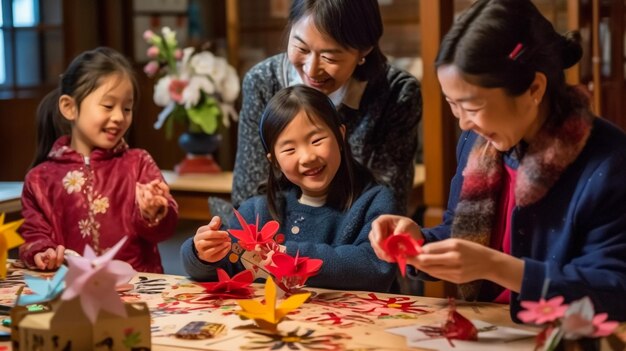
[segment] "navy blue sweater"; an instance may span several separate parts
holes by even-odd
[[[378,259],[372,249],[368,237],[372,221],[381,214],[397,213],[393,194],[387,187],[376,185],[366,190],[353,204],[349,210],[343,212],[329,206],[315,207],[299,204],[295,188],[285,193],[285,208],[279,232],[284,234],[288,255],[295,256],[298,251],[300,256],[322,259],[323,264],[318,274],[308,279],[306,284],[310,286],[346,290],[389,291],[396,276],[396,265],[387,263]],[[244,269],[240,261],[235,264],[230,263],[227,257],[213,264],[200,260],[193,245],[193,238],[188,238],[181,247],[181,255],[185,269],[192,279],[200,281],[216,280],[216,266],[225,269],[231,276]],[[265,196],[257,196],[243,202],[238,210],[248,223],[255,223],[257,214],[261,225],[271,220]],[[236,218],[231,218],[228,225],[233,228],[241,228]],[[292,230],[295,225],[299,230]]]

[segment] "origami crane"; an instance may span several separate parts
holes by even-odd
[[[230,234],[237,238],[239,241],[239,245],[245,250],[251,251],[256,249],[260,245],[270,244],[274,243],[273,237],[281,227],[277,221],[270,221],[266,223],[260,231],[258,231],[259,225],[257,215],[257,221],[256,225],[252,224],[248,224],[238,211],[234,209],[234,212],[242,228],[243,229],[229,229]]]
[[[52,279],[48,279],[27,275],[24,277],[26,285],[35,293],[31,295],[27,295],[21,294],[18,301],[18,305],[28,305],[52,300],[62,292],[65,287],[64,279],[68,270],[67,266],[61,265],[55,274]]]
[[[7,271],[6,263],[8,255],[8,250],[16,247],[25,242],[19,235],[16,230],[22,224],[24,220],[20,220],[7,223],[4,223],[5,215],[3,212],[0,216],[0,279],[5,279]]]
[[[197,283],[201,286],[204,287],[206,292],[217,298],[223,298],[227,299],[232,298],[248,298],[252,296],[253,292],[251,285],[254,279],[253,273],[249,270],[245,270],[235,275],[231,278],[223,269],[217,267],[218,282]]]
[[[137,273],[128,263],[112,259],[124,244],[127,238],[125,237],[101,256],[97,256],[91,247],[87,245],[82,257],[70,256],[65,257],[69,263],[69,269],[66,280],[66,288],[60,299],[67,301],[79,297],[83,311],[92,324],[96,321],[99,311],[104,310],[120,316],[126,317],[126,310],[123,303],[116,291],[116,287],[129,281]]]
[[[309,297],[311,293],[294,294],[286,299],[276,308],[276,286],[271,277],[268,277],[265,284],[265,304],[254,300],[236,300],[242,310],[236,312],[240,317],[254,320],[260,328],[276,332],[278,323],[291,311],[302,305]]]
[[[272,264],[265,266],[266,270],[270,272],[277,280],[279,285],[282,283],[287,290],[291,290],[292,288],[304,285],[307,279],[313,275],[317,274],[323,263],[322,259],[313,259],[306,257],[299,257],[299,252],[297,252],[295,258],[285,253],[277,252],[272,255]]]
[[[417,256],[421,251],[421,247],[423,240],[419,241],[415,239],[408,233],[402,233],[400,234],[392,235],[386,238],[382,245],[383,249],[390,255],[391,255],[398,264],[402,275],[404,277],[406,273],[406,258]]]

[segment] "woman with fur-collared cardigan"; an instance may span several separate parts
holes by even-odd
[[[442,224],[433,228],[421,228],[408,218],[386,215],[380,217],[373,223],[369,241],[380,259],[394,261],[382,248],[383,241],[390,235],[405,232],[425,241],[422,253],[408,260],[410,276],[426,279],[433,277],[459,284],[459,298],[510,303],[512,317],[516,322],[521,301],[563,296],[568,303],[586,296],[592,300],[596,313],[606,312],[611,320],[626,321],[626,189],[626,134],[608,122],[592,115],[586,96],[564,82],[563,70],[580,60],[581,52],[576,36],[560,36],[530,2],[525,0],[478,1],[458,20],[444,39],[436,63],[438,76],[443,92],[463,130],[457,149],[458,169],[452,181],[448,205]]]

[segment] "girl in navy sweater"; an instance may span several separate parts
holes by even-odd
[[[270,101],[259,123],[260,137],[272,170],[268,177],[265,195],[256,196],[242,203],[238,210],[248,223],[263,223],[276,219],[280,224],[279,233],[284,234],[284,243],[279,248],[292,256],[298,255],[323,260],[323,265],[318,274],[307,281],[309,286],[349,290],[389,290],[395,278],[395,267],[389,263],[378,260],[372,249],[367,236],[373,220],[382,213],[398,213],[392,193],[388,188],[377,184],[369,171],[354,160],[345,141],[345,129],[333,104],[325,94],[303,85],[297,85],[280,90]],[[225,228],[220,217],[215,216],[208,225],[200,227],[193,238],[189,238],[182,246],[181,253],[186,271],[195,280],[216,280],[216,268],[223,268],[232,275],[244,269],[241,259],[233,260],[228,258],[239,257],[241,251],[225,229],[241,227],[233,217]]]

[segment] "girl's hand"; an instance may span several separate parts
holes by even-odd
[[[373,222],[369,237],[371,245],[378,258],[387,262],[396,262],[393,258],[384,251],[382,245],[386,238],[392,235],[403,233],[408,233],[417,240],[424,239],[419,226],[410,218],[394,215],[381,215]]]
[[[193,239],[195,249],[198,253],[198,257],[204,261],[211,263],[217,262],[225,257],[231,249],[231,236],[225,231],[219,230],[221,223],[220,217],[214,216],[208,225],[203,226],[198,229]]]
[[[49,248],[44,251],[35,254],[34,258],[34,262],[37,268],[41,270],[53,270],[59,267],[64,261],[64,257],[65,247],[60,245],[55,248]]]
[[[407,259],[407,263],[411,264],[417,269],[437,278],[459,284],[481,279],[489,280],[516,292],[520,292],[524,266],[523,261],[504,253],[471,241],[460,239],[447,239],[437,242],[429,243],[423,246],[420,255]]]
[[[167,215],[168,206],[169,188],[163,181],[156,179],[147,184],[136,183],[136,199],[142,216],[147,219],[150,223],[155,225]]]

